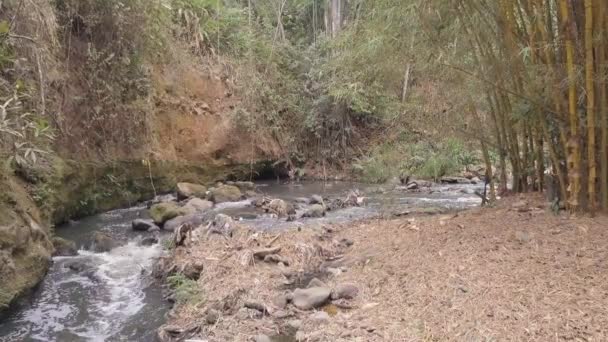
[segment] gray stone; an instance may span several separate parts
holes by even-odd
[[[194,212],[202,212],[207,211],[213,208],[213,202],[205,200],[198,198],[193,198],[189,200],[188,201],[183,207],[187,209],[191,207]]]
[[[248,181],[238,181],[233,183],[233,185],[237,187],[242,191],[244,192],[249,191],[253,191],[257,188],[256,187],[255,183]]]
[[[163,229],[169,231],[173,231],[180,226],[184,224],[188,224],[193,227],[197,227],[203,224],[203,219],[201,215],[195,214],[190,214],[192,215],[179,216],[167,221],[163,226]]]
[[[286,296],[284,295],[278,295],[274,297],[272,301],[273,306],[279,309],[283,309],[287,306],[288,302],[288,300]]]
[[[198,260],[194,261],[190,261],[186,263],[183,267],[182,274],[187,278],[193,280],[198,280],[200,277],[200,275],[204,268],[204,265],[202,261]]]
[[[310,206],[307,210],[303,215],[303,217],[314,218],[319,218],[325,216],[325,208],[323,205],[317,204],[313,204],[315,205]]]
[[[314,278],[310,280],[307,286],[307,288],[316,287],[327,287],[327,286],[324,282],[317,278]]]
[[[305,310],[309,310],[323,306],[329,299],[331,295],[331,289],[324,287],[311,287],[313,288],[301,289],[296,289],[293,293],[293,304],[299,309]]]
[[[155,244],[158,244],[159,241],[157,237],[149,237],[142,239],[142,240],[140,244],[143,246],[151,246]]]
[[[265,335],[258,335],[253,338],[254,342],[272,342],[272,340],[269,336]]]
[[[189,183],[185,182],[181,182],[177,184],[177,196],[178,200],[182,200],[191,197],[196,197],[203,198],[206,196],[207,188],[204,186],[197,184]]]
[[[93,251],[98,253],[107,252],[116,247],[117,247],[117,243],[112,237],[105,233],[101,232],[95,232],[93,238],[93,243],[92,247]]]
[[[281,199],[273,199],[263,208],[268,212],[275,214],[279,217],[288,217],[296,215],[296,210],[292,204],[288,203]]]
[[[58,237],[53,237],[51,241],[53,245],[54,249],[53,256],[74,256],[78,254],[77,248],[75,242]]]
[[[295,331],[299,330],[302,326],[302,321],[300,320],[295,319],[287,322],[287,326]]]
[[[359,290],[357,286],[353,284],[349,283],[343,283],[345,284],[340,284],[332,291],[331,298],[332,300],[345,299],[351,299],[355,298],[358,294]]]
[[[209,190],[208,198],[215,203],[232,202],[240,201],[242,199],[243,195],[240,189],[233,185],[224,185],[222,184],[218,186]]]
[[[329,322],[330,318],[329,314],[327,312],[323,311],[319,311],[310,315],[310,319],[316,324],[324,324],[328,322]]]
[[[205,323],[211,325],[216,324],[220,317],[220,312],[217,310],[213,309],[209,309],[206,314],[205,317]]]
[[[310,204],[319,204],[324,206],[325,205],[323,197],[319,195],[312,195],[310,200]]]
[[[155,227],[159,227],[151,220],[140,219],[136,219],[132,221],[132,229],[136,231],[151,231],[149,230]]]

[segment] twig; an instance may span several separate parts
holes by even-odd
[[[281,234],[278,234],[278,235],[271,240],[271,241],[266,244],[266,247],[271,247],[273,243],[277,241],[281,236]]]
[[[38,44],[36,40],[34,38],[26,36],[14,34],[9,34],[8,36],[9,38],[22,39],[27,40],[35,44]]]

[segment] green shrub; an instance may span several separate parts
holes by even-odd
[[[201,291],[196,281],[190,279],[181,274],[182,273],[177,273],[172,275],[167,278],[167,282],[174,292],[177,303],[193,302],[197,302],[202,300],[201,295]]]

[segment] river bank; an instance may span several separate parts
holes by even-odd
[[[216,236],[176,248],[171,256],[163,261],[165,272],[196,264],[202,269],[199,280],[182,282],[180,301],[159,333],[162,340],[171,341],[186,337],[203,341],[317,341],[488,340],[603,340],[607,338],[608,315],[604,309],[608,303],[608,286],[605,260],[608,254],[606,217],[586,218],[552,214],[538,197],[514,197],[501,201],[495,208],[471,209],[457,214],[364,220],[357,222],[334,224],[319,224],[308,229],[293,228],[279,232],[259,232],[238,224],[231,238]]]

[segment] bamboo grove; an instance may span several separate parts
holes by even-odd
[[[451,0],[450,13],[458,24],[460,37],[466,37],[468,62],[448,66],[453,70],[465,74],[483,90],[482,102],[470,99],[468,108],[471,116],[478,117],[476,106],[484,113],[485,120],[480,139],[484,150],[490,145],[498,151],[500,190],[506,190],[507,176],[507,165],[511,164],[513,192],[540,191],[553,184],[559,196],[572,211],[587,211],[608,210],[608,100],[607,96],[608,20],[608,3],[603,0]],[[441,1],[425,8],[445,15],[445,3]]]

